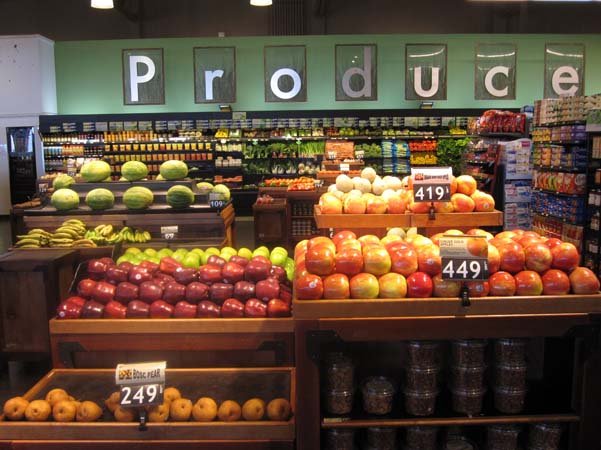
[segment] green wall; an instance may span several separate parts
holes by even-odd
[[[519,107],[543,97],[544,48],[546,42],[584,43],[586,47],[586,68],[585,87],[586,95],[601,92],[601,35],[596,35],[333,35],[321,36],[238,38],[191,38],[57,42],[55,46],[58,114],[88,114],[217,111],[217,105],[194,104],[193,61],[193,46],[235,46],[237,51],[237,101],[233,106],[238,111],[297,109],[388,109],[417,107],[419,102],[404,101],[404,43],[448,43],[448,101],[435,101],[435,108],[498,108]],[[266,103],[264,99],[263,66],[263,45],[305,44],[307,48],[308,101],[304,103]],[[351,44],[374,43],[378,45],[378,101],[336,102],[334,80],[334,45],[344,43]],[[125,48],[164,47],[166,105],[123,106],[121,50]],[[517,43],[517,98],[513,101],[474,100],[474,58],[475,46],[478,42]]]

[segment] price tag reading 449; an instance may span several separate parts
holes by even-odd
[[[163,396],[164,390],[166,361],[161,362],[130,364],[119,364],[116,369],[115,376],[115,382],[120,388],[120,405],[126,407],[137,407],[163,404]]]
[[[411,171],[413,190],[414,202],[445,202],[450,201],[451,195],[450,189],[451,185],[452,173],[451,167],[434,167],[430,168],[412,168]]]
[[[448,280],[464,281],[479,280],[487,280],[489,276],[488,265],[488,244],[485,236],[469,236],[445,235],[439,239],[440,253],[442,264],[442,278]]]

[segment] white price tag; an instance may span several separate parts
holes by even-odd
[[[349,172],[350,168],[350,165],[347,163],[341,163],[340,166],[340,171],[343,172]]]
[[[452,175],[452,167],[433,167],[431,168],[412,168],[411,171],[413,186],[414,202],[445,202],[450,201],[451,194],[450,190]]]
[[[448,280],[466,281],[477,280],[487,280],[489,276],[488,269],[488,244],[485,236],[443,236],[439,241],[442,264],[442,278]]]
[[[177,236],[179,228],[176,224],[171,226],[161,226],[161,234],[163,238],[163,239],[170,240],[175,239]]]
[[[134,386],[121,386],[120,391],[120,405],[124,407],[137,407],[159,405],[164,402],[164,384],[144,384],[146,385]]]

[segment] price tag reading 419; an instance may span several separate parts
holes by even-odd
[[[166,364],[163,360],[162,362],[133,364],[119,364],[116,369],[115,376],[116,383],[120,388],[120,405],[127,407],[136,407],[156,405],[163,403],[163,398],[165,379],[165,372]]]
[[[450,189],[452,176],[452,169],[449,167],[434,167],[430,168],[411,168],[414,202],[443,202],[450,201],[451,195]]]
[[[488,244],[485,236],[447,236],[440,238],[439,243],[442,262],[442,278],[448,280],[464,281],[487,280],[489,276],[488,269]]]

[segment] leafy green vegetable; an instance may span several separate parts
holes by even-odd
[[[453,170],[453,175],[458,176],[461,174],[462,164],[462,158],[468,145],[470,142],[470,138],[458,139],[447,138],[438,140],[437,151],[437,165],[442,166],[451,166]]]

